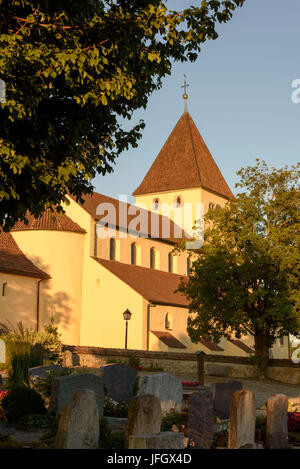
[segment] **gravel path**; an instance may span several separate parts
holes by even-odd
[[[243,382],[243,388],[249,390],[253,392],[256,398],[256,403],[257,409],[261,408],[266,402],[273,394],[284,394],[290,398],[297,398],[300,394],[300,385],[287,384],[267,379],[258,380],[251,378],[246,379],[244,378],[235,378],[235,380]],[[225,378],[209,376],[205,376],[205,386],[210,387],[211,384],[219,382],[225,382],[233,378]],[[193,377],[182,374],[176,376],[183,381],[190,381],[197,380],[197,376],[193,376]]]

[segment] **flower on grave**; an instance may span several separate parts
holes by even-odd
[[[5,396],[9,393],[9,391],[5,391],[4,390],[0,391],[0,403],[2,401]]]
[[[171,428],[171,432],[179,432],[177,425],[173,424]]]
[[[299,432],[300,430],[300,413],[298,412],[288,412],[288,428],[289,432]]]

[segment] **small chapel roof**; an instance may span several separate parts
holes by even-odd
[[[6,232],[0,231],[0,272],[37,278],[42,279],[50,278],[49,274],[46,273],[34,265],[25,255],[18,246],[16,242],[11,234]]]
[[[140,185],[133,193],[134,196],[139,195],[193,188],[202,188],[215,193],[227,199],[234,197],[205,143],[192,118],[188,112],[184,112],[177,123]]]
[[[28,224],[25,224],[25,222],[20,220],[16,222],[11,231],[39,230],[65,231],[79,233],[85,233],[87,232],[83,229],[69,217],[65,214],[59,214],[55,208],[53,208],[53,212],[50,208],[47,208],[37,219],[29,212],[26,213],[26,219],[28,220]]]
[[[179,292],[175,292],[179,285],[180,279],[185,277],[180,275],[134,265],[122,263],[117,261],[113,261],[100,258],[94,258],[97,262],[107,269],[128,285],[147,300],[156,304],[162,304],[183,307],[188,307],[189,302],[184,295]]]

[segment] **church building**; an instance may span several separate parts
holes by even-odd
[[[197,205],[202,205],[205,214],[210,207],[223,206],[233,195],[208,149],[189,113],[185,110],[140,185],[133,192],[137,203],[133,205],[95,192],[91,195],[82,196],[83,203],[78,202],[70,196],[63,215],[47,210],[37,219],[28,213],[28,224],[17,222],[10,233],[0,233],[0,322],[9,322],[14,325],[20,320],[25,327],[41,330],[52,316],[62,335],[63,344],[123,349],[125,345],[125,322],[123,318],[124,311],[129,310],[131,315],[128,325],[127,349],[191,353],[201,349],[208,354],[239,356],[250,356],[254,351],[252,337],[223,339],[217,344],[201,339],[197,345],[191,342],[187,333],[188,301],[182,294],[176,291],[181,278],[189,275],[192,258],[189,250],[178,253],[172,252],[180,239],[179,232],[185,237],[184,207],[188,207],[193,220],[197,219]],[[270,354],[275,358],[288,358],[287,338],[273,346]],[[171,208],[167,216],[163,210],[164,205]]]

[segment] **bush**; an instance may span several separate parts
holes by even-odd
[[[105,397],[104,401],[103,414],[104,416],[117,417],[122,418],[126,418],[128,414],[128,404],[125,402],[116,402],[111,399],[112,398]]]
[[[20,424],[29,427],[50,428],[57,428],[57,417],[54,415],[49,413],[49,414],[41,414],[26,415],[21,418],[18,422]]]
[[[54,319],[51,318],[50,323],[44,325],[44,331],[38,333],[35,329],[24,328],[24,327],[21,321],[14,327],[9,321],[8,324],[0,323],[0,338],[4,339],[8,346],[7,353],[7,363],[10,363],[10,348],[14,349],[14,344],[24,344],[24,347],[38,349],[41,356],[41,362],[42,360],[42,355],[46,354],[48,359],[53,363],[58,364],[62,364],[63,352],[63,348],[57,326],[54,326]]]
[[[260,435],[259,436],[261,441],[265,441],[266,435],[266,430],[267,420],[266,416],[258,416],[260,417],[256,417],[256,431],[258,431]]]
[[[169,412],[162,418],[161,429],[161,431],[171,431],[174,424],[177,428],[179,432],[180,431],[181,425],[181,413],[173,410]]]
[[[140,358],[138,357],[132,356],[130,357],[129,357],[128,361],[128,365],[134,368],[135,368],[140,366]]]
[[[43,399],[39,393],[30,387],[23,386],[21,387],[15,387],[11,389],[7,395],[3,398],[2,403],[2,407],[4,411],[6,417],[9,422],[18,422],[22,417],[26,415],[40,414],[45,414],[46,410]]]
[[[101,449],[120,450],[124,449],[125,437],[124,433],[120,432],[112,433],[111,429],[109,428],[108,423],[106,418],[102,418],[100,422],[100,429],[99,448]]]
[[[61,341],[61,335],[58,331],[58,327],[54,325],[54,320],[52,317],[49,324],[44,326],[44,332],[40,333],[39,343],[41,344],[44,350],[47,354],[49,360],[55,364],[59,365],[62,364],[63,358],[63,347]]]
[[[28,369],[32,367],[39,366],[42,362],[42,357],[40,349],[35,346],[33,346],[29,343],[23,342],[8,342],[9,358],[9,365],[8,372],[9,376],[8,385],[12,387],[16,386],[17,387],[27,385],[29,384]]]
[[[63,376],[67,376],[71,374],[71,371],[68,367],[67,369],[59,371],[60,372],[53,370],[49,370],[49,371],[46,378],[42,378],[36,379],[35,383],[34,384],[34,388],[40,393],[46,397],[50,398],[52,385],[54,378]]]

